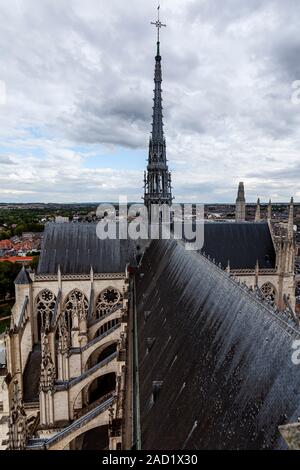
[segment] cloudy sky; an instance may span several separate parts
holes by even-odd
[[[156,16],[157,0],[0,0],[0,201],[25,202],[80,202],[117,200],[119,194],[128,196],[129,200],[140,200],[150,131],[155,47],[155,29],[149,24]],[[164,111],[169,165],[173,175],[174,193],[177,201],[228,202],[235,200],[238,182],[245,181],[247,201],[271,198],[275,201],[288,200],[291,195],[300,201],[300,95],[292,87],[293,82],[300,79],[300,0],[161,0],[161,16],[169,25],[162,33]]]

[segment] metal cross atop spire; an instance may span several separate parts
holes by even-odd
[[[162,23],[160,20],[160,3],[158,0],[158,8],[157,6],[158,14],[158,18],[156,22],[151,22],[151,24],[156,26],[157,30],[157,42],[159,45],[160,39],[160,30],[162,27],[166,27],[167,25]]]

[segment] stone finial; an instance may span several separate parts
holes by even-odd
[[[230,268],[231,270],[230,265],[230,260],[228,260],[228,263],[226,269],[227,273],[230,273]]]
[[[255,287],[259,286],[258,285],[259,273],[259,262],[257,259],[255,267]]]
[[[270,198],[269,200],[267,212],[267,220],[270,221],[271,221],[272,217],[272,203]]]
[[[61,271],[60,264],[58,264],[57,272],[58,284],[61,285]]]
[[[261,220],[261,215],[260,202],[260,198],[258,198],[257,203],[255,215],[255,222],[260,222]]]

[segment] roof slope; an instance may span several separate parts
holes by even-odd
[[[254,293],[249,292],[201,254],[186,251],[182,245],[173,241],[153,241],[143,257],[141,268],[136,275],[136,302],[138,325],[141,423],[143,449],[257,449],[286,447],[278,431],[278,424],[296,421],[300,413],[300,368],[291,362],[293,341],[300,338],[299,332],[282,320],[278,314],[259,300]],[[154,381],[164,381],[154,403],[152,399]]]
[[[135,244],[129,240],[100,240],[97,236],[96,231],[97,223],[91,223],[59,224],[51,223],[46,225],[41,253],[37,273],[40,274],[56,274],[59,266],[63,274],[89,273],[92,265],[95,273],[119,273],[124,272],[127,263],[134,260],[135,254]]]
[[[129,240],[100,240],[97,236],[96,231],[97,223],[58,224],[50,223],[46,225],[38,270],[38,274],[56,274],[59,264],[63,274],[89,273],[91,265],[96,273],[111,273],[124,272],[127,262],[134,263],[136,252],[136,242]],[[269,229],[267,223],[205,223],[205,240],[203,250],[226,268],[229,259],[232,269],[254,268],[258,259],[260,268],[271,268],[275,266],[275,253]],[[138,244],[143,246],[143,241],[139,240]]]
[[[242,222],[238,223],[227,222],[205,223],[205,234],[203,250],[223,266],[226,267],[229,260],[231,269],[254,269],[258,259],[260,268],[275,268],[275,252],[268,224],[263,222],[257,223]]]
[[[26,285],[32,283],[32,281],[27,271],[24,266],[23,266],[19,273],[18,274],[14,282],[16,286],[17,285]]]

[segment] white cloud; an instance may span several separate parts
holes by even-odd
[[[91,201],[116,199],[118,191],[140,201],[142,190],[144,160],[133,169],[126,151],[118,169],[99,163],[99,169],[87,167],[88,152],[101,162],[96,152],[109,153],[113,149],[142,149],[147,158],[147,139],[150,131],[155,43],[155,33],[149,24],[156,12],[153,1],[82,0],[0,1],[0,15],[2,22],[0,37],[2,81],[6,89],[6,102],[0,105],[0,200]],[[245,180],[249,200],[272,197],[276,200],[287,200],[291,194],[299,195],[299,185],[296,176],[300,135],[300,107],[291,103],[292,81],[300,79],[298,27],[300,4],[294,0],[223,0],[221,9],[218,0],[163,0],[161,13],[168,24],[162,38],[165,119],[169,164],[173,172],[174,193],[177,200],[234,201],[238,181]]]

